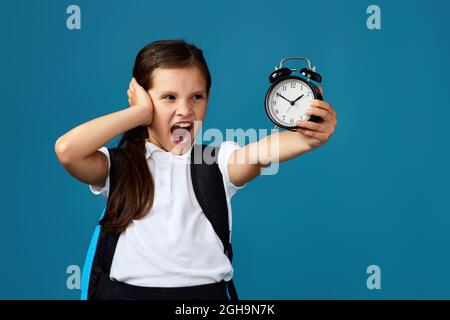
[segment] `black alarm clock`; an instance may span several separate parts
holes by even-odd
[[[275,71],[270,74],[269,79],[271,85],[267,91],[265,98],[265,109],[269,118],[277,127],[281,127],[293,131],[300,127],[296,126],[297,121],[302,120],[320,123],[323,118],[313,115],[305,115],[304,113],[310,106],[311,101],[315,99],[324,100],[319,88],[313,82],[321,83],[322,79],[321,75],[317,73],[315,67],[311,67],[311,63],[309,59],[302,57],[289,57],[281,60],[279,67],[275,67]],[[283,63],[288,60],[303,60],[308,63],[308,67],[300,69],[292,69],[283,67]],[[299,75],[293,75],[297,70]]]

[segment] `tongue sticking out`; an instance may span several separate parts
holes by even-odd
[[[172,141],[176,144],[186,141],[190,139],[190,132],[189,127],[187,128],[174,127],[171,131],[171,135]]]

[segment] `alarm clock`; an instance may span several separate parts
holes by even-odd
[[[312,67],[309,59],[302,57],[289,57],[281,60],[279,67],[275,67],[275,71],[270,74],[269,79],[271,84],[265,96],[265,110],[269,118],[275,125],[275,127],[279,127],[294,131],[299,127],[296,125],[297,121],[302,120],[320,123],[323,118],[313,115],[305,115],[304,113],[310,106],[311,101],[315,99],[324,100],[319,88],[312,82],[321,83],[322,79],[321,75],[316,72],[316,67]],[[308,62],[308,67],[300,69],[292,69],[283,67],[283,63],[289,60],[302,60]],[[294,75],[296,71],[298,71],[298,75]]]

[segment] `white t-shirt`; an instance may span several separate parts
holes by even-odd
[[[153,206],[148,214],[141,219],[134,220],[119,237],[111,268],[110,277],[119,281],[138,286],[155,287],[178,287],[199,285],[230,280],[233,276],[233,268],[224,252],[223,244],[199,205],[192,186],[190,171],[190,149],[184,155],[177,155],[163,150],[146,140],[146,157],[155,185],[155,196]],[[231,198],[240,187],[235,186],[229,179],[226,165],[229,154],[240,146],[232,141],[224,141],[220,147],[218,157],[218,164],[223,177],[228,207],[230,231],[232,225]],[[107,198],[109,190],[109,174],[103,188],[90,185],[91,191],[95,194],[101,194]],[[109,153],[106,146],[98,149],[107,156],[110,165]]]

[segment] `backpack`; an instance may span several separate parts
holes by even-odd
[[[218,152],[219,148],[206,145],[193,145],[191,152],[191,162],[190,167],[192,184],[195,195],[202,210],[220,239],[224,248],[224,252],[232,263],[233,253],[232,246],[230,242],[230,232],[226,196],[221,173],[217,162]],[[90,300],[95,299],[95,295],[98,284],[99,276],[103,272],[109,275],[116,247],[120,234],[115,234],[107,232],[100,225],[97,225],[91,240],[82,273],[82,277],[81,300]],[[108,149],[110,156],[110,187],[109,194],[112,194],[117,182],[117,171],[124,156],[122,148],[112,148]],[[238,300],[237,292],[232,279],[226,283],[229,295],[231,300]],[[205,161],[204,155],[210,156],[216,161]],[[102,213],[101,220],[107,210],[106,206]]]

